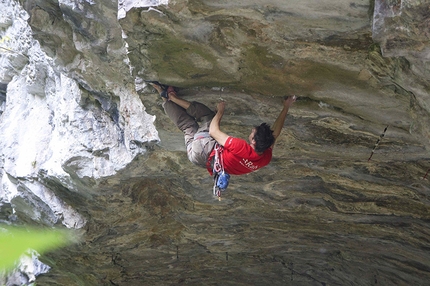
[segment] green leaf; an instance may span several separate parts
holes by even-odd
[[[69,231],[52,229],[26,229],[6,226],[0,228],[0,270],[8,270],[12,268],[17,260],[27,251],[30,249],[35,250],[40,254],[69,244],[77,241],[76,236]]]

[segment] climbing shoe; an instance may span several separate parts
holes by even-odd
[[[146,81],[145,79],[145,82],[149,84],[155,88],[160,94],[161,97],[167,99],[168,99],[168,90],[169,86],[162,84],[157,81]]]

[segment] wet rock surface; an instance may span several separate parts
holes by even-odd
[[[118,20],[115,1],[99,4],[82,1],[21,1],[29,14],[28,21],[43,51],[55,61],[53,69],[80,87],[76,91],[83,99],[79,104],[105,120],[86,129],[76,121],[76,128],[94,135],[83,137],[88,141],[99,133],[106,139],[117,137],[117,129],[102,126],[119,126],[129,131],[130,143],[108,144],[90,156],[66,158],[61,167],[68,177],[57,177],[41,169],[26,175],[14,168],[7,156],[1,155],[1,192],[8,194],[6,183],[19,185],[21,193],[30,189],[29,181],[42,185],[85,219],[82,243],[40,257],[52,270],[36,278],[39,285],[323,285],[425,285],[430,278],[429,231],[429,182],[424,176],[429,168],[428,60],[423,53],[414,52],[420,45],[405,45],[409,41],[427,43],[421,32],[402,35],[409,40],[392,44],[397,35],[396,23],[402,22],[408,27],[418,27],[411,14],[417,12],[424,22],[427,6],[418,1],[377,1],[373,4],[366,1],[302,1],[293,5],[284,1],[249,1],[232,4],[228,1],[173,1],[165,6],[132,8]],[[233,177],[220,202],[212,196],[212,179],[205,170],[192,165],[187,159],[182,134],[164,114],[159,95],[142,83],[142,79],[154,79],[177,86],[179,95],[191,101],[196,100],[214,108],[221,98],[227,102],[221,128],[230,135],[247,138],[253,126],[262,122],[273,123],[281,109],[282,96],[295,93],[300,97],[291,109],[269,165],[255,173]],[[31,218],[27,200],[18,197],[1,205],[1,221],[11,221],[11,208],[17,211],[14,223],[44,223]],[[117,148],[127,155],[127,164],[110,154]],[[9,91],[5,93],[5,103],[13,101]],[[48,203],[46,213],[54,212],[53,205]],[[9,84],[9,77],[3,76],[2,86]],[[143,126],[137,123],[136,118],[145,120]],[[42,91],[34,85],[33,93]],[[6,108],[0,120],[5,121]]]

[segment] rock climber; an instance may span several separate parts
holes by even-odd
[[[163,107],[167,115],[184,134],[188,158],[194,164],[207,169],[212,176],[215,153],[214,147],[216,143],[222,146],[223,167],[226,172],[231,175],[240,175],[249,173],[257,170],[269,164],[272,157],[272,152],[276,139],[280,135],[289,109],[296,100],[296,96],[289,96],[283,99],[283,108],[272,127],[265,123],[253,128],[248,138],[249,142],[242,139],[227,135],[220,128],[220,123],[224,113],[225,107],[225,102],[218,103],[216,113],[205,105],[196,101],[190,102],[182,98],[178,97],[173,87],[164,85],[157,82],[152,81],[148,82],[156,89],[163,99]]]

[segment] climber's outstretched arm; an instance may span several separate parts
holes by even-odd
[[[225,133],[220,130],[220,122],[224,113],[225,106],[225,102],[219,102],[217,106],[217,112],[216,114],[212,120],[209,128],[209,132],[210,136],[214,138],[220,145],[224,146],[224,145],[226,141],[229,136]]]
[[[271,147],[272,148],[273,148],[277,138],[280,134],[284,124],[289,108],[296,100],[296,96],[289,96],[284,99],[283,106],[283,108],[277,119],[272,127],[274,138],[275,136],[275,141]]]

